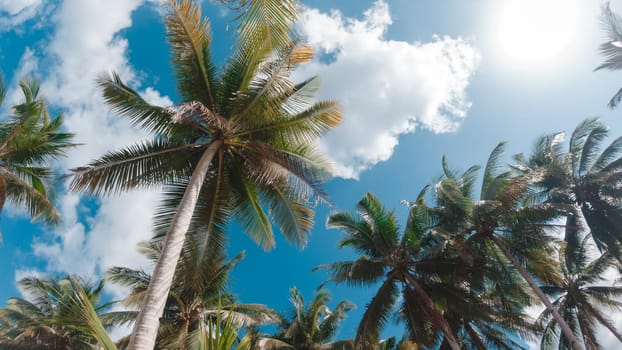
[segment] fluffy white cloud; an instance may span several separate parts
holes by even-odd
[[[20,75],[33,74],[43,76],[42,89],[49,104],[63,111],[66,128],[76,135],[75,142],[84,144],[70,152],[69,156],[59,165],[62,171],[84,164],[108,152],[144,139],[148,136],[129,125],[128,121],[112,114],[106,106],[96,85],[96,78],[103,72],[113,70],[119,73],[127,83],[135,87],[141,87],[138,75],[128,61],[128,42],[118,34],[131,25],[131,14],[142,4],[144,0],[111,0],[104,2],[97,0],[64,0],[52,17],[54,33],[50,41],[41,52],[31,48],[22,58]],[[63,220],[62,225],[47,236],[36,240],[33,244],[34,253],[47,261],[46,272],[76,273],[91,279],[101,276],[106,269],[116,265],[138,268],[149,268],[147,262],[136,250],[136,243],[151,238],[151,219],[157,197],[157,191],[147,191],[97,199],[95,210],[77,194],[65,194],[59,199]],[[149,86],[141,91],[147,100],[160,105],[170,105],[172,101]],[[109,286],[109,291],[116,296],[121,296],[121,291]]]
[[[471,105],[464,93],[470,79],[480,60],[479,54],[470,41],[458,38],[434,37],[431,42],[423,43],[389,40],[384,37],[387,29],[392,22],[388,4],[378,0],[364,15],[362,20],[343,17],[339,11],[323,13],[315,9],[305,9],[300,26],[301,30],[320,57],[297,73],[300,77],[318,74],[323,79],[319,97],[340,101],[346,114],[343,124],[331,133],[321,144],[336,164],[336,175],[347,178],[357,178],[361,172],[390,157],[400,134],[412,133],[418,125],[437,133],[455,131]]]

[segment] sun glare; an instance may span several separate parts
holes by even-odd
[[[564,55],[572,45],[578,29],[579,5],[576,1],[566,0],[511,0],[504,3],[496,15],[496,21],[495,25],[497,45],[500,54],[506,59],[510,60],[515,64],[542,65],[563,59]]]

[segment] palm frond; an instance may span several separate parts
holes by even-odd
[[[393,307],[397,299],[398,291],[396,287],[396,282],[391,274],[389,275],[379,288],[372,299],[367,306],[357,329],[355,343],[364,348],[369,348],[378,342],[382,328],[383,328],[388,320],[389,312]]]
[[[247,62],[243,73],[242,86],[247,86],[260,63],[274,51],[289,45],[295,35],[294,24],[297,18],[300,6],[299,2],[295,0],[267,0],[265,1],[245,1],[246,6],[241,14],[238,18],[237,36],[237,45],[241,48],[240,53],[243,59]]]
[[[501,142],[494,148],[490,155],[486,164],[483,176],[483,180],[481,190],[480,198],[483,199],[493,198],[491,193],[489,193],[490,184],[495,178],[501,166],[500,162],[504,152],[506,143],[505,142]]]
[[[111,72],[108,74],[103,74],[98,78],[97,82],[103,93],[105,102],[111,107],[114,112],[129,118],[132,123],[154,134],[170,135],[173,126],[171,122],[171,115],[162,107],[152,105],[147,102],[136,92],[124,83],[116,72]]]
[[[178,82],[178,89],[184,101],[199,101],[213,112],[217,111],[215,98],[217,89],[216,69],[211,60],[210,46],[211,42],[211,36],[209,22],[201,16],[200,7],[189,0],[169,0],[170,11],[165,20],[167,40],[171,48],[172,60]]]
[[[85,166],[71,169],[72,180],[69,186],[72,191],[85,191],[91,195],[101,195],[120,192],[136,188],[146,188],[176,181],[187,172],[192,162],[197,162],[203,148],[192,144],[184,144],[161,139],[156,139],[150,142],[140,143],[115,152],[111,152]]]
[[[37,185],[39,180],[35,177],[27,179],[22,179],[9,172],[3,174],[7,184],[7,198],[18,206],[25,207],[32,219],[35,220],[42,219],[47,223],[54,224],[60,222],[60,215],[46,194],[41,192],[41,186]],[[29,182],[34,180],[34,183]]]

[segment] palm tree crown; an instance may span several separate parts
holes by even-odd
[[[368,193],[357,205],[358,213],[339,212],[331,215],[328,221],[328,227],[341,229],[345,235],[340,243],[340,247],[351,247],[361,255],[357,260],[333,263],[317,267],[321,269],[328,269],[331,273],[330,281],[356,286],[368,286],[381,282],[380,287],[368,305],[357,330],[356,343],[358,348],[369,349],[378,344],[381,330],[395,306],[401,293],[403,302],[399,314],[407,323],[412,338],[430,345],[440,330],[455,350],[459,348],[453,332],[431,296],[439,298],[450,291],[460,293],[450,286],[445,284],[440,276],[453,270],[452,262],[440,260],[433,254],[428,254],[423,244],[423,237],[429,230],[428,210],[422,202],[412,207],[404,233],[400,235],[397,220],[393,212],[387,211],[375,196]],[[423,201],[423,192],[417,201]]]
[[[0,348],[41,350],[46,349],[92,349],[98,345],[107,350],[117,350],[106,332],[105,326],[110,326],[100,319],[102,313],[109,305],[99,301],[103,286],[101,282],[95,285],[84,282],[74,276],[68,276],[60,279],[47,280],[32,277],[23,279],[19,282],[20,287],[29,295],[28,299],[16,298],[9,299],[7,307],[0,310]]]
[[[562,265],[562,272],[564,277],[561,283],[545,285],[541,287],[544,292],[554,298],[554,303],[560,310],[566,321],[573,329],[578,337],[583,339],[586,349],[604,349],[599,343],[595,327],[599,324],[605,327],[622,343],[622,336],[610,319],[606,316],[601,307],[617,312],[622,311],[622,303],[620,299],[622,295],[622,287],[601,284],[606,281],[604,275],[608,269],[617,265],[616,260],[612,255],[605,253],[594,259],[590,259],[590,241],[587,237],[581,240],[565,242],[565,254],[559,254]],[[544,310],[537,321],[543,325],[545,330],[542,340],[542,348],[546,349],[550,348],[569,349],[568,339],[562,334],[558,334],[558,325],[552,317],[549,310]]]
[[[620,242],[622,242],[622,234],[618,228],[622,225],[622,208],[619,202],[622,192],[618,184],[622,176],[622,137],[615,139],[601,151],[601,144],[608,135],[608,130],[596,117],[582,121],[575,129],[570,138],[567,153],[562,150],[563,133],[542,136],[536,143],[534,150],[528,159],[522,156],[517,157],[517,168],[524,172],[535,171],[542,173],[541,179],[533,184],[539,192],[538,196],[547,202],[565,205],[563,214],[566,218],[565,235],[567,240],[577,239],[570,236],[580,237],[588,231],[596,247],[602,252],[606,251],[621,259]]]
[[[0,123],[0,212],[7,199],[19,207],[25,208],[33,219],[41,219],[48,223],[57,223],[60,219],[59,214],[50,200],[51,184],[54,174],[50,166],[51,162],[65,155],[65,149],[76,146],[71,141],[73,134],[60,132],[62,125],[62,116],[51,119],[44,100],[40,95],[40,85],[36,80],[22,79],[19,84],[25,99],[22,103],[13,106],[11,115],[5,123]],[[0,105],[4,99],[5,91],[4,81],[0,80]]]
[[[292,309],[289,317],[283,317],[277,333],[274,338],[264,340],[263,347],[269,349],[271,344],[273,349],[320,350],[352,350],[352,341],[333,341],[339,324],[345,317],[347,312],[355,307],[347,301],[342,301],[332,310],[328,308],[327,304],[330,300],[329,293],[325,290],[321,290],[316,293],[314,299],[306,305],[301,293],[295,287],[290,290],[291,294]]]

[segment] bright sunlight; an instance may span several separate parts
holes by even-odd
[[[561,0],[549,0],[545,1],[531,0],[513,0],[503,3],[495,18],[496,37],[501,56],[515,64],[545,65],[559,60],[568,50],[572,46],[578,27],[579,3],[575,1]]]

